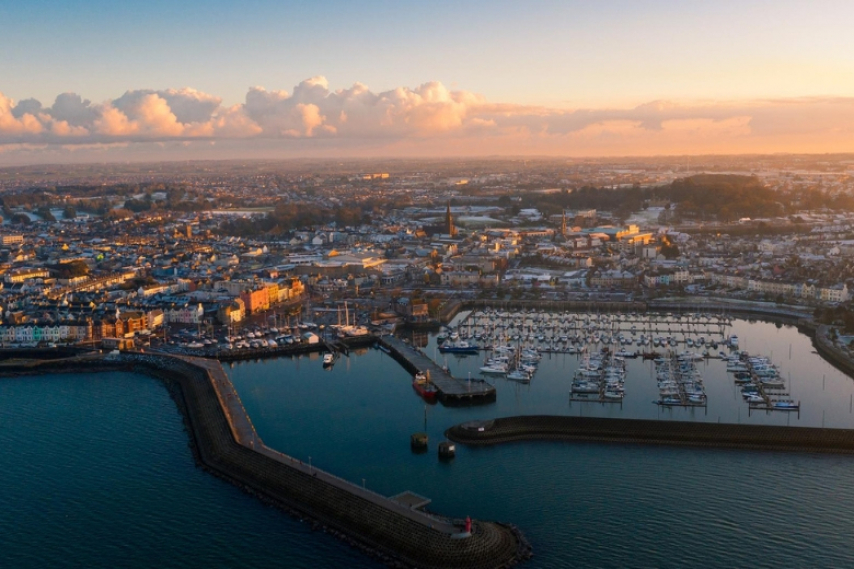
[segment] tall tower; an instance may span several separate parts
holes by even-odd
[[[565,237],[567,233],[567,227],[566,212],[564,208],[562,216],[561,232],[561,235]]]
[[[454,237],[457,235],[457,230],[454,225],[451,210],[450,201],[447,205],[446,215],[446,219],[447,231],[449,236]]]

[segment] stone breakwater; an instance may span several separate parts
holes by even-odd
[[[454,426],[446,431],[446,436],[457,443],[472,445],[486,445],[531,440],[588,441],[636,444],[637,443],[802,452],[854,453],[854,430],[687,422],[562,416],[517,416],[484,421],[473,421]]]
[[[126,370],[148,374],[164,381],[182,413],[196,461],[205,470],[234,484],[264,501],[311,523],[312,527],[337,537],[392,567],[497,569],[510,567],[531,556],[531,549],[521,533],[512,525],[475,520],[470,535],[464,533],[460,522],[416,511],[291,458],[263,445],[219,363],[215,361],[147,354],[124,354],[118,359],[92,359],[63,364],[55,360],[40,366],[9,366],[1,372],[10,375],[76,371]]]
[[[814,335],[814,345],[817,351],[821,356],[850,377],[854,378],[854,362],[848,354],[830,340],[829,335],[829,326],[823,325],[816,327]]]

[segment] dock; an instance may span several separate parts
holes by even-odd
[[[496,394],[494,386],[484,381],[454,378],[449,372],[438,365],[421,351],[400,339],[391,335],[378,338],[378,343],[408,371],[414,375],[419,372],[427,374],[431,383],[435,385],[439,391],[439,400],[445,405],[474,404],[487,403],[495,400]]]
[[[774,411],[793,412],[797,413],[798,418],[800,418],[800,402],[795,403],[791,398],[791,394],[786,389],[784,385],[777,384],[782,381],[778,375],[775,382],[766,383],[757,372],[752,362],[748,359],[745,362],[750,377],[750,381],[749,385],[755,388],[755,393],[763,400],[760,402],[748,402],[748,414],[755,410],[762,410],[768,412]]]

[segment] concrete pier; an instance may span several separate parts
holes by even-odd
[[[408,371],[414,375],[419,372],[428,373],[430,381],[439,389],[439,398],[445,405],[458,405],[488,403],[494,401],[496,396],[494,386],[482,381],[475,381],[455,378],[449,373],[420,351],[396,337],[390,335],[379,338],[378,342],[388,350],[389,354],[397,360]]]

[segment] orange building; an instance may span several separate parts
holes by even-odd
[[[250,314],[269,309],[270,304],[267,286],[261,286],[254,289],[246,289],[240,292],[240,299],[243,301],[246,313]]]

